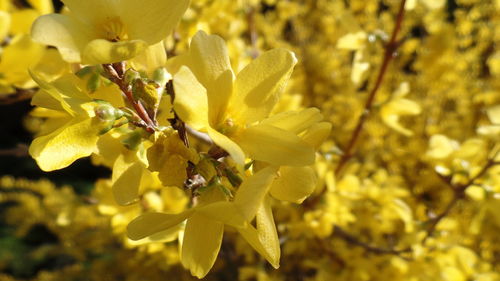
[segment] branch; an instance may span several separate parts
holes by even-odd
[[[0,105],[8,105],[28,100],[32,98],[35,93],[36,93],[37,89],[18,89],[16,88],[14,93],[3,96],[0,99]]]
[[[406,0],[402,0],[399,9],[395,26],[392,33],[389,43],[385,46],[385,52],[383,62],[378,73],[375,85],[371,91],[365,104],[363,112],[359,118],[355,128],[340,160],[335,170],[335,175],[338,176],[348,161],[352,156],[354,147],[364,127],[364,125],[370,112],[377,93],[382,84],[384,76],[387,71],[389,64],[393,58],[399,44],[397,38],[403,22],[405,9],[404,8]],[[306,208],[316,205],[327,190],[325,187],[321,192],[314,197],[308,200],[304,204]]]
[[[350,244],[364,248],[367,251],[377,255],[382,255],[387,254],[400,256],[402,254],[411,252],[411,248],[407,248],[399,250],[394,249],[390,248],[382,248],[368,244],[359,240],[358,238],[350,234],[345,231],[339,226],[335,225],[334,228],[334,235],[341,238]]]
[[[115,64],[103,64],[103,67],[107,75],[107,78],[118,86],[125,96],[126,100],[131,104],[141,120],[144,121],[144,127],[148,133],[153,133],[155,129],[155,122],[151,118],[147,112],[142,104],[134,99],[132,91],[130,86],[125,81],[123,76],[124,74],[124,63],[117,63]]]
[[[394,56],[399,44],[397,40],[398,34],[401,28],[405,12],[404,6],[405,7],[406,0],[402,0],[399,9],[395,26],[392,33],[389,43],[385,46],[385,52],[383,62],[380,68],[374,87],[371,91],[366,101],[363,112],[359,118],[356,126],[347,145],[336,169],[334,174],[339,175],[347,162],[353,155],[353,150],[362,132],[365,123],[370,113],[377,93],[381,86],[389,65]]]
[[[494,166],[500,164],[494,160],[495,156],[489,158],[487,162],[479,172],[475,176],[471,178],[464,184],[454,185],[451,181],[451,177],[440,177],[449,185],[450,185],[454,193],[454,195],[452,199],[441,213],[425,222],[428,226],[427,233],[425,237],[422,242],[423,244],[428,239],[433,236],[439,222],[447,216],[448,216],[451,211],[456,204],[465,197],[465,192],[468,188],[474,184],[474,182],[484,176],[490,168]]]
[[[21,157],[25,157],[29,155],[28,151],[29,149],[27,145],[25,144],[17,144],[17,145],[15,148],[5,149],[0,150],[0,156],[10,156]]]

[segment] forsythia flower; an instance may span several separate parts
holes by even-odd
[[[63,71],[67,70],[62,64],[56,63],[58,70],[49,66],[59,59],[55,57],[52,50],[47,50],[44,46],[32,41],[29,35],[30,26],[35,19],[40,15],[53,12],[52,1],[48,0],[32,0],[28,2],[35,8],[17,8],[8,1],[6,1],[6,5],[0,5],[0,41],[4,42],[1,49],[0,72],[0,94],[10,94],[16,92],[16,89],[29,89],[36,86],[35,82],[31,79],[27,69],[36,69],[42,76],[49,76],[53,79],[60,75]]]
[[[277,49],[266,52],[247,66],[234,77],[230,64],[226,46],[220,37],[199,32],[192,40],[189,54],[174,59],[179,71],[174,75],[174,84],[176,95],[174,102],[174,109],[182,120],[195,129],[207,132],[214,142],[229,153],[238,164],[243,165],[246,155],[253,159],[277,165],[285,165],[298,166],[309,165],[314,162],[314,152],[313,147],[305,142],[296,134],[290,131],[279,128],[266,119],[278,101],[280,92],[284,87],[297,61],[293,53],[283,49]]]
[[[411,100],[404,98],[410,91],[408,83],[402,83],[395,93],[393,95],[392,99],[386,104],[382,106],[380,113],[381,117],[385,124],[400,133],[406,136],[412,136],[413,132],[405,128],[399,123],[399,119],[401,115],[417,115],[421,113],[421,107],[415,102]]]
[[[186,227],[182,243],[181,260],[184,266],[190,269],[191,273],[198,278],[204,277],[213,265],[220,249],[225,224],[236,228],[255,249],[269,259],[273,266],[277,267],[276,255],[269,254],[267,249],[263,245],[268,243],[260,241],[254,227],[246,223],[255,217],[259,211],[261,201],[263,200],[271,182],[275,178],[276,168],[268,167],[247,178],[240,186],[233,202],[229,202],[227,197],[217,185],[211,186],[199,196],[199,203],[193,208],[178,214],[154,213],[145,213],[131,222],[128,227],[129,237],[135,241],[176,226],[186,220]]]
[[[148,45],[154,45],[168,36],[180,19],[189,4],[189,0],[144,0],[140,1],[134,0],[63,0],[71,12],[67,15],[53,14],[42,16],[35,21],[32,28],[32,35],[35,40],[44,44],[56,46],[67,62],[80,62],[86,64],[94,64],[113,63],[131,59],[145,50]]]
[[[96,115],[95,109],[98,104],[92,100],[86,91],[86,84],[76,76],[68,74],[51,83],[47,82],[32,72],[33,77],[42,89],[33,97],[32,104],[41,107],[34,111],[34,116],[43,117],[50,117],[50,121],[45,125],[40,134],[32,143],[29,151],[31,156],[35,159],[42,170],[46,171],[50,171],[66,167],[79,158],[88,156],[95,151],[100,132],[104,129],[105,125]],[[111,112],[108,114],[115,114]]]

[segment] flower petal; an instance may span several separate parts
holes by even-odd
[[[139,240],[144,238],[155,234],[168,229],[177,225],[181,223],[188,218],[195,212],[191,209],[186,211],[179,214],[173,214],[157,213],[153,212],[149,213],[145,213],[136,218],[129,223],[127,227],[127,231],[128,237],[132,240]]]
[[[53,4],[51,0],[28,0],[28,1],[32,7],[34,7],[38,12],[42,14],[46,14],[54,12],[54,9]]]
[[[130,162],[126,161],[122,155],[120,155],[115,162],[113,169],[113,178],[112,191],[115,199],[118,204],[123,205],[127,205],[132,203],[137,200],[140,185],[143,171],[143,167],[142,163],[138,161]]]
[[[68,7],[71,12],[71,15],[77,18],[79,21],[96,26],[103,23],[108,19],[119,16],[120,12],[119,8],[122,1],[118,0],[84,0],[86,1],[78,0],[62,0],[64,4]]]
[[[0,10],[0,40],[4,40],[4,38],[8,35],[10,28],[11,23],[11,19],[10,14],[4,11]]]
[[[251,176],[244,180],[237,192],[235,196],[234,202],[240,209],[246,220],[250,221],[254,218],[257,211],[270,187],[271,183],[275,179],[277,170],[279,168],[272,166],[268,166]]]
[[[135,0],[122,0],[120,4],[121,11],[120,16],[127,27],[130,38],[135,39],[140,39],[145,41],[149,44],[154,44],[166,38],[176,26],[189,5],[189,0],[143,0],[139,1]],[[77,1],[85,2],[86,1],[76,0]],[[102,3],[102,0],[97,1]]]
[[[270,194],[277,199],[300,204],[304,200],[315,190],[317,179],[314,169],[311,167],[296,167],[282,166],[279,171],[279,177],[271,184]]]
[[[216,202],[214,203],[205,205],[197,209],[198,214],[200,214],[206,217],[220,222],[237,228],[239,227],[243,227],[247,224],[245,218],[241,212],[237,205],[231,202]]]
[[[220,249],[222,241],[224,227],[223,223],[208,219],[204,216],[200,214],[195,214],[188,219],[185,230],[182,244],[181,261],[184,267],[190,269],[191,274],[201,279],[207,274],[214,264]]]
[[[263,202],[259,208],[257,212],[256,219],[256,225],[258,233],[259,240],[262,244],[266,251],[269,255],[270,260],[269,261],[275,268],[279,267],[280,253],[280,245],[271,207],[269,195],[268,197],[267,195]]]
[[[89,30],[68,16],[57,14],[50,14],[39,17],[33,24],[31,31],[31,33],[33,40],[40,43],[57,47],[64,59],[69,62],[80,62],[80,51],[84,49],[85,44],[91,40],[92,36]]]
[[[114,63],[131,59],[135,57],[145,50],[147,46],[145,42],[141,40],[135,40],[116,42],[111,42],[107,40],[103,39],[95,39],[88,43],[85,47],[82,54],[82,63],[91,65],[111,63]]]
[[[311,145],[316,149],[318,149],[321,144],[327,139],[330,134],[332,126],[332,124],[328,122],[322,122],[312,125],[309,129],[308,127],[307,131],[300,135],[300,136],[303,140]]]
[[[234,88],[234,93],[230,102],[231,111],[231,116],[240,121],[239,123],[249,124],[263,119],[269,115],[279,98],[279,95],[285,86],[290,76],[297,61],[294,53],[284,49],[274,49],[263,54],[243,69],[236,77]]]
[[[313,147],[291,132],[272,126],[264,124],[260,124],[255,126],[250,127],[238,134],[236,141],[252,159],[263,161],[275,165],[303,166],[313,164],[315,159],[315,153]]]
[[[154,77],[153,76],[154,71],[160,68],[165,66],[167,59],[167,54],[162,40],[158,43],[148,47],[141,53],[131,61],[133,68],[139,71],[143,71],[147,73],[150,77]]]
[[[174,77],[174,87],[176,95],[174,101],[174,109],[180,118],[195,130],[205,130],[208,126],[208,103],[206,90],[198,81],[192,72],[186,66],[182,66],[179,71]]]
[[[232,140],[226,136],[213,129],[209,126],[207,129],[210,137],[213,141],[216,144],[227,152],[228,152],[235,162],[240,165],[243,166],[245,162],[245,155],[241,147]]]
[[[308,108],[301,111],[288,111],[277,114],[270,117],[262,121],[261,124],[265,124],[269,125],[288,131],[292,132],[296,134],[300,133],[323,119],[323,117],[320,112],[318,108]]]
[[[95,151],[98,138],[98,134],[101,129],[95,122],[97,120],[88,118],[89,119],[77,119],[70,122],[64,126],[47,135],[36,138],[32,143],[29,150],[30,155],[35,159],[42,170],[47,171],[51,171],[64,168],[68,166],[76,160],[80,158],[88,156]]]
[[[209,106],[214,115],[211,119],[212,124],[218,123],[223,116],[222,115],[225,111],[228,102],[232,92],[233,78],[234,75],[231,68],[228,51],[225,42],[221,37],[214,35],[208,35],[200,30],[193,38],[191,42],[189,54],[190,58],[189,63],[189,67],[203,86],[207,89],[207,93]]]
[[[239,232],[248,243],[262,256],[276,269],[280,268],[279,267],[279,260],[277,260],[271,255],[266,247],[262,243],[259,238],[259,234],[257,230],[251,225],[246,226],[248,227],[238,229]]]

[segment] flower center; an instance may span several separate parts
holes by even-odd
[[[128,35],[125,26],[119,17],[112,17],[114,18],[110,18],[105,22],[103,23],[104,37],[110,41],[114,42],[128,39]]]
[[[227,136],[229,136],[236,132],[238,128],[238,126],[236,126],[231,118],[227,118],[223,123],[219,125],[218,130],[221,133]]]

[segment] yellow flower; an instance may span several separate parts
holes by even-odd
[[[227,50],[223,39],[217,36],[209,36],[203,32],[199,32],[192,40],[189,53],[173,60],[170,67],[171,73],[177,72],[174,77],[174,85],[176,96],[174,103],[174,108],[180,118],[194,129],[206,132],[216,144],[228,152],[237,163],[243,165],[246,153],[250,158],[276,165],[303,166],[314,163],[314,152],[313,147],[305,142],[295,133],[264,122],[278,101],[281,92],[285,86],[297,61],[293,53],[283,49],[275,49],[265,53],[248,65],[235,76],[231,68]],[[294,122],[300,122],[302,117],[298,116]]]
[[[199,278],[203,278],[213,266],[219,252],[222,240],[224,225],[228,225],[236,228],[252,246],[276,267],[278,258],[274,252],[265,247],[269,244],[276,245],[277,236],[271,235],[272,243],[249,224],[257,215],[257,228],[269,230],[271,225],[274,229],[274,223],[270,209],[262,209],[262,203],[276,174],[276,167],[267,167],[246,179],[240,186],[233,202],[229,202],[225,195],[217,185],[211,186],[199,196],[198,203],[195,207],[178,214],[172,214],[152,212],[143,214],[131,222],[128,227],[128,235],[133,240],[138,240],[175,227],[186,220],[186,227],[182,241],[181,260],[183,265],[190,270],[193,275]],[[259,228],[259,221],[262,225]]]
[[[66,75],[51,83],[45,81],[37,75],[32,73],[33,79],[37,82],[41,89],[33,98],[32,104],[41,107],[42,110],[36,110],[35,113],[39,117],[49,117],[46,125],[39,135],[32,143],[29,150],[31,156],[35,159],[42,170],[49,171],[60,169],[68,166],[77,159],[88,156],[95,151],[100,132],[103,128],[103,123],[95,115],[94,109],[96,104],[85,91],[86,87],[85,82],[74,75]]]
[[[399,122],[400,116],[405,115],[417,115],[421,113],[421,108],[419,104],[411,100],[404,98],[410,91],[409,85],[407,82],[403,82],[397,90],[393,95],[392,99],[386,104],[381,107],[380,114],[382,119],[386,125],[400,133],[406,136],[412,136],[413,132],[408,129],[403,127]]]
[[[35,21],[32,28],[32,36],[38,42],[57,47],[67,62],[80,62],[86,64],[93,64],[112,63],[130,59],[136,56],[145,50],[147,46],[156,44],[168,36],[182,16],[189,4],[189,0],[145,0],[141,1],[133,0],[88,0],[84,1],[78,0],[63,0],[70,11],[69,15],[53,14],[42,16]]]

